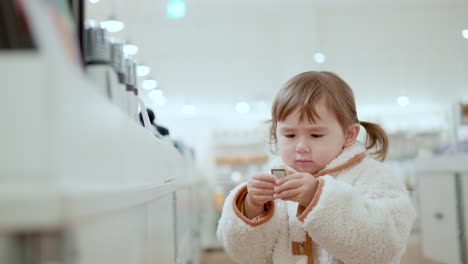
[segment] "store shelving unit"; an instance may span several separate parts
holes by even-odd
[[[468,263],[468,245],[466,237],[468,233],[468,155],[466,145],[467,138],[461,138],[459,132],[468,126],[468,113],[466,105],[457,103],[452,117],[453,137],[449,144],[438,150],[441,154],[431,157],[416,159],[415,171],[417,178],[417,184],[419,205],[420,239],[423,254],[427,257],[442,263]]]
[[[198,191],[200,174],[190,160],[184,159],[171,143],[158,139],[102,94],[99,87],[84,72],[75,53],[77,49],[67,23],[53,1],[32,1],[23,1],[37,48],[26,50],[12,50],[0,51],[0,72],[3,90],[0,99],[0,113],[2,124],[0,146],[0,263],[123,263],[199,263]]]

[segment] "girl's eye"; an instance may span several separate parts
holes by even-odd
[[[319,138],[323,136],[324,135],[316,134],[312,134],[311,136],[315,138]]]
[[[296,135],[292,134],[288,134],[284,136],[288,138],[292,138]]]

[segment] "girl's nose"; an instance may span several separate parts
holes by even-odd
[[[308,153],[310,150],[308,145],[302,140],[300,141],[299,141],[296,147],[296,150],[297,152],[302,154],[303,153]]]

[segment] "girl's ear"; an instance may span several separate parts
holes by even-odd
[[[356,142],[360,129],[360,125],[358,124],[352,124],[346,129],[345,134],[345,138],[344,147],[347,147],[352,145]]]

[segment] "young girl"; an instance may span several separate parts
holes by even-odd
[[[331,72],[305,72],[294,77],[280,90],[272,106],[272,125],[270,131],[270,140],[277,145],[280,156],[276,165],[287,167],[287,175],[280,179],[267,172],[251,176],[247,183],[235,188],[226,199],[217,232],[218,237],[228,254],[240,263],[280,263],[335,264],[339,263],[354,264],[379,264],[400,263],[415,215],[408,193],[402,181],[389,173],[380,162],[370,157],[372,155],[381,160],[385,159],[387,148],[387,138],[385,133],[378,125],[358,120],[352,89],[341,79]],[[367,131],[366,147],[356,140],[361,126]],[[365,150],[375,150],[368,154]]]

